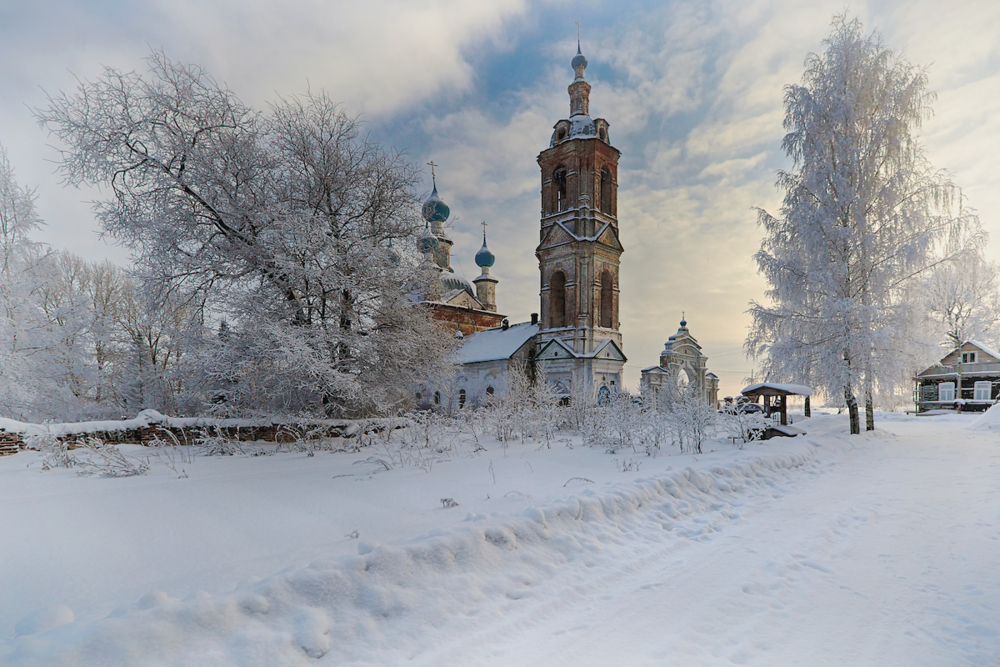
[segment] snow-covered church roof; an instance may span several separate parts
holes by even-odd
[[[506,330],[500,327],[483,330],[466,337],[465,342],[457,353],[457,363],[463,364],[508,359],[512,357],[522,346],[538,333],[539,325],[525,322],[509,326]]]

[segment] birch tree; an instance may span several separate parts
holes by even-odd
[[[892,389],[905,374],[920,333],[913,326],[921,300],[913,298],[916,280],[958,250],[954,239],[963,238],[972,244],[983,242],[976,216],[965,207],[959,190],[944,173],[930,166],[917,136],[935,95],[927,90],[927,69],[914,66],[885,47],[878,33],[866,34],[860,22],[838,15],[823,53],[808,55],[802,84],[786,86],[783,149],[793,161],[793,170],[778,172],[777,187],[785,193],[779,214],[758,210],[758,224],[765,230],[761,248],[754,258],[770,286],[764,303],[751,302],[752,325],[745,345],[750,354],[761,359],[770,378],[815,385],[829,397],[842,398],[850,413],[852,433],[860,433],[858,398],[866,403],[866,429],[874,429],[873,404],[877,391]]]

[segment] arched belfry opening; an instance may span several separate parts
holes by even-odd
[[[553,196],[553,204],[551,210],[553,212],[562,212],[568,208],[567,201],[567,172],[565,167],[559,166],[554,170],[552,178]]]
[[[561,328],[566,326],[566,301],[565,297],[566,285],[566,275],[561,271],[556,271],[551,275],[549,283],[550,323],[550,328]]]
[[[600,285],[600,327],[605,328],[614,328],[614,293],[613,278],[610,272],[606,270],[601,274]]]
[[[612,203],[613,197],[613,191],[612,178],[611,174],[607,168],[602,168],[600,176],[600,211],[608,215],[613,215]]]

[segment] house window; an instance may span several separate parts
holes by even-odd
[[[989,381],[977,381],[974,385],[974,400],[981,401],[989,401],[991,398],[991,391],[992,383]]]
[[[550,278],[550,292],[549,296],[550,304],[550,328],[561,328],[566,326],[565,307],[565,295],[566,275],[561,271],[555,271]]]
[[[943,382],[938,385],[938,401],[953,401],[955,398],[955,383],[951,382]]]
[[[962,359],[961,363],[976,363],[977,352],[962,352]]]
[[[466,402],[466,390],[462,388],[459,392],[459,409],[463,408]]]

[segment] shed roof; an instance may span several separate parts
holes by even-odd
[[[740,392],[744,395],[794,395],[811,396],[812,392],[812,388],[805,385],[765,382],[747,386]]]

